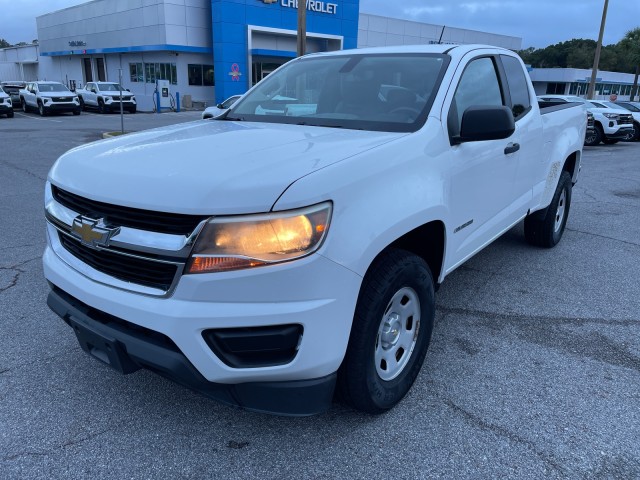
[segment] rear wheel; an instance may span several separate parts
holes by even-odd
[[[389,410],[405,396],[413,384],[420,370],[431,339],[435,314],[434,287],[430,269],[423,259],[407,251],[391,248],[376,259],[365,276],[358,299],[347,351],[338,373],[338,393],[345,402],[358,410],[375,414]]]
[[[564,170],[561,175],[553,198],[548,208],[532,214],[526,217],[524,223],[525,238],[530,244],[541,247],[548,248],[554,247],[561,239],[565,228],[569,213],[571,201],[572,181],[570,174]]]

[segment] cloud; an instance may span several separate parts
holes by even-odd
[[[418,7],[404,8],[403,11],[404,14],[414,18],[424,15],[429,15],[440,14],[445,11],[445,7],[439,6],[434,7]]]

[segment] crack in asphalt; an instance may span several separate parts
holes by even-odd
[[[0,251],[11,250],[23,248],[34,247],[42,246],[43,248],[45,245],[44,241],[43,243],[29,244],[24,244],[12,246],[2,247],[0,247]]]
[[[587,232],[579,230],[568,228],[565,230],[569,231],[597,237],[611,240],[622,243],[627,244],[634,246],[640,247],[640,244],[623,240],[603,235],[596,234],[591,232]]]
[[[443,403],[456,413],[460,415],[469,423],[480,430],[490,432],[496,435],[507,439],[513,443],[527,447],[531,451],[547,465],[564,476],[567,476],[570,472],[550,455],[538,449],[535,443],[520,436],[506,428],[489,422],[477,415],[459,406],[449,399],[442,399]]]
[[[92,433],[80,438],[66,441],[58,446],[52,448],[47,451],[34,452],[32,451],[20,452],[7,456],[2,459],[4,461],[10,461],[29,456],[47,456],[52,454],[61,449],[78,445],[98,437],[116,428],[117,427],[111,427],[100,431]]]
[[[0,270],[12,271],[14,274],[12,279],[6,287],[0,287],[0,293],[4,293],[4,292],[9,290],[17,285],[19,279],[21,274],[26,272],[20,268],[26,264],[41,258],[40,256],[33,258],[11,266],[5,267],[0,267]]]
[[[13,169],[27,174],[42,181],[46,181],[46,177],[43,177],[37,174],[32,172],[28,169],[22,168],[14,164],[8,162],[4,162],[3,165],[13,168]]]

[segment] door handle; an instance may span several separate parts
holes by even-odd
[[[505,156],[506,155],[517,152],[520,148],[520,145],[517,143],[510,143],[505,147],[504,152]]]

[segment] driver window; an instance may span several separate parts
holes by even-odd
[[[498,78],[493,59],[489,57],[484,57],[472,61],[468,64],[463,73],[455,93],[450,109],[447,122],[450,136],[454,136],[459,135],[460,131],[463,113],[468,107],[481,105],[486,106],[500,106],[504,104]]]

